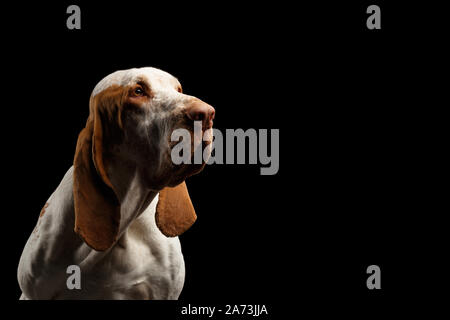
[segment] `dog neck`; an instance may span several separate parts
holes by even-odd
[[[121,237],[131,223],[141,215],[149,205],[158,193],[149,189],[146,187],[136,166],[127,162],[118,160],[121,158],[116,158],[116,160],[110,164],[108,172],[115,192],[120,204],[120,211],[121,215],[118,239]]]

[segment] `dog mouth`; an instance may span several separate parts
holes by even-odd
[[[212,127],[206,128],[202,128],[202,130],[194,130],[193,124],[181,123],[176,126],[168,136],[168,143],[165,154],[164,169],[165,174],[170,177],[167,185],[173,187],[184,181],[185,179],[202,171],[211,156],[213,141],[213,131]]]
[[[170,151],[172,151],[174,147],[181,143],[186,145],[190,143],[190,149],[192,154],[194,154],[194,150],[201,146],[203,147],[207,146],[211,144],[213,140],[213,130],[212,126],[203,127],[199,130],[195,131],[191,126],[187,126],[185,125],[173,130],[169,138],[169,143],[168,141]],[[183,130],[183,133],[178,132],[174,134],[178,130]],[[184,141],[185,138],[189,141]],[[189,136],[189,138],[186,137]]]
[[[209,159],[211,155],[213,139],[213,130],[211,126],[206,127],[196,128],[191,124],[184,123],[172,131],[169,138],[168,145],[168,156],[170,157],[170,161],[176,171],[181,167],[188,167],[184,170],[191,170],[196,171],[199,165],[204,165]]]

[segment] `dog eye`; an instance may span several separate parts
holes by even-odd
[[[134,91],[134,94],[137,96],[143,96],[144,94],[144,92],[142,88],[141,87],[137,87]]]

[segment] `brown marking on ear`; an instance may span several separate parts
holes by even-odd
[[[113,187],[109,178],[106,172],[107,163],[107,159],[109,155],[108,150],[103,147],[106,145],[110,145],[116,143],[121,139],[123,126],[122,117],[123,104],[127,94],[128,88],[114,85],[109,88],[104,90],[91,99],[90,104],[90,118],[93,117],[93,126],[92,149],[94,164],[97,171],[105,183],[111,188]]]
[[[157,226],[163,234],[169,237],[174,237],[181,234],[191,227],[196,220],[197,217],[188,192],[185,182],[183,182],[174,187],[167,187],[160,191],[159,196],[159,200],[157,205],[155,218]]]
[[[98,251],[104,251],[111,247],[117,239],[120,222],[120,204],[110,179],[107,173],[108,159],[111,155],[108,148],[122,138],[121,114],[124,97],[127,89],[119,86],[112,86],[98,94],[90,100],[90,114],[85,127],[80,133],[78,138],[74,161],[74,194],[75,216],[75,230],[89,246]]]
[[[42,217],[44,215],[45,211],[45,210],[49,205],[49,203],[46,203],[41,210],[40,213],[39,217]]]

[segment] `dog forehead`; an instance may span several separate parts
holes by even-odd
[[[159,69],[150,67],[146,67],[142,68],[136,68],[125,70],[120,70],[112,73],[107,76],[100,81],[95,87],[91,95],[94,96],[106,89],[114,85],[124,86],[131,85],[139,81],[145,81],[149,84],[151,88],[159,88],[170,87],[172,88],[180,84],[175,77],[168,73]]]

